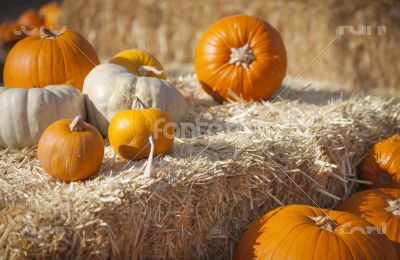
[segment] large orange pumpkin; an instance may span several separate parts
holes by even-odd
[[[38,158],[43,169],[52,177],[66,181],[72,181],[83,180],[88,178],[97,172],[101,165],[104,153],[104,142],[100,133],[97,129],[89,124],[84,122],[81,116],[76,116],[74,120],[64,119],[55,122],[46,129],[39,140],[38,149]]]
[[[379,234],[375,232],[369,233],[367,231],[372,224],[352,214],[344,212],[331,210],[323,210],[314,207],[303,205],[291,205],[273,210],[255,221],[245,233],[242,237],[235,251],[235,259],[245,260],[246,259],[272,259],[277,260],[284,259],[301,260],[308,259],[323,260],[352,259],[398,259],[397,253],[388,239],[383,234]]]
[[[381,188],[383,189],[372,189],[356,193],[343,202],[339,208],[340,210],[347,211],[363,218],[377,227],[381,229],[392,242],[400,257],[400,189]]]
[[[38,87],[44,87],[48,85],[56,85],[60,84],[71,85],[82,91],[83,81],[92,68],[99,64],[98,56],[92,46],[78,33],[68,29],[60,31],[54,31],[44,28],[39,35],[30,36],[18,42],[11,50],[7,57],[4,68],[4,85],[9,87],[24,88],[30,88],[32,84]]]
[[[370,150],[366,157],[364,159],[361,165],[361,178],[365,180],[369,181],[373,183],[373,187],[377,188],[382,187],[393,187],[400,188],[400,135],[394,135],[394,136],[376,143]]]
[[[231,91],[246,100],[257,100],[269,98],[279,88],[286,73],[287,62],[285,46],[278,32],[269,24],[263,20],[257,17],[244,15],[236,15],[223,18],[212,25],[202,36],[196,48],[194,58],[196,71],[198,79],[205,90],[215,99],[220,102],[229,99],[234,99],[231,94]]]

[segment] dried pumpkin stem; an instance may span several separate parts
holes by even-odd
[[[251,62],[256,59],[256,57],[253,52],[249,45],[249,43],[246,43],[246,44],[239,48],[231,48],[231,53],[230,57],[229,64],[234,64],[237,66],[242,66],[246,68],[248,68]]]
[[[153,135],[150,135],[149,138],[150,147],[150,151],[148,159],[144,172],[144,177],[149,178],[151,177],[151,172],[152,164],[154,153],[154,148],[155,148]]]
[[[390,206],[386,208],[386,212],[387,211],[391,213],[396,216],[400,216],[400,198],[398,198],[394,200],[389,200],[387,201],[389,205]]]
[[[324,229],[330,232],[334,232],[334,227],[335,229],[338,225],[337,223],[332,220],[332,219],[327,216],[318,216],[316,217],[310,217],[315,223],[316,225],[322,229]]]
[[[70,131],[84,131],[85,129],[84,122],[82,116],[78,115],[80,116],[75,116],[71,123],[70,122],[69,128],[70,126]]]
[[[136,109],[138,110],[143,109],[147,109],[148,107],[143,103],[141,99],[136,96],[135,95],[134,100],[132,104],[132,109]]]
[[[390,177],[386,174],[380,174],[379,178],[379,182],[384,185],[388,185],[392,183],[390,182],[392,182]]]
[[[62,33],[54,31],[53,31],[48,28],[44,27],[41,30],[41,39],[54,39]]]
[[[143,76],[147,76],[152,75],[149,73],[152,73],[159,76],[164,75],[164,71],[159,70],[152,66],[143,65],[138,68],[139,74],[140,72]]]

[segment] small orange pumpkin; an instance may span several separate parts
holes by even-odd
[[[365,180],[369,181],[373,183],[372,188],[389,187],[393,187],[400,188],[400,135],[395,135],[387,139],[381,141],[377,143],[372,147],[367,155],[362,162],[361,167],[361,178]]]
[[[50,30],[46,28],[42,28],[41,35],[35,35],[27,37],[19,42],[12,48],[7,57],[5,62],[3,80],[5,85],[9,87],[22,88],[31,88],[32,84],[38,87],[44,87],[48,85],[71,85],[82,91],[83,81],[92,68],[99,64],[99,59],[93,47],[77,32],[68,29],[60,31]]]
[[[154,155],[165,153],[170,149],[173,143],[174,139],[175,130],[172,124],[172,119],[167,113],[160,109],[156,108],[148,108],[136,97],[135,110],[124,110],[117,113],[111,120],[108,131],[108,137],[111,145],[117,154],[126,159],[142,159],[148,157],[153,152]]]
[[[246,100],[259,100],[268,98],[273,95],[280,86],[286,73],[287,62],[285,46],[278,31],[265,21],[255,16],[239,15],[234,15],[223,18],[211,25],[201,38],[196,48],[194,60],[196,73],[199,81],[204,89],[215,99],[220,102],[232,98],[230,91]]]
[[[289,205],[271,211],[254,222],[242,237],[235,251],[235,259],[291,259],[295,260],[314,259],[325,259],[329,260],[344,259],[398,259],[397,254],[390,241],[386,238],[384,234],[379,234],[375,232],[369,233],[365,232],[372,224],[350,213],[338,211],[321,209],[304,205]]]
[[[0,47],[7,44],[12,43],[13,43],[21,38],[21,36],[15,34],[14,31],[16,29],[16,25],[13,23],[3,23],[1,24],[0,25]]]
[[[38,35],[40,31],[40,27],[44,25],[44,21],[34,9],[30,9],[22,13],[18,18],[15,23],[15,27],[13,32],[18,38],[19,39],[32,35]]]
[[[16,25],[19,26],[24,26],[34,28],[38,28],[43,25],[44,25],[44,21],[34,9],[30,9],[25,11],[18,17],[18,18],[16,21]]]
[[[88,178],[97,172],[101,165],[104,153],[104,142],[100,133],[96,128],[89,124],[84,122],[81,116],[77,116],[72,120],[65,119],[57,121],[50,125],[44,132],[39,140],[38,149],[38,159],[43,169],[50,175],[55,178],[65,181],[74,181],[83,180]]]
[[[347,199],[340,205],[339,210],[347,211],[364,219],[381,229],[392,242],[400,257],[400,189],[395,189],[383,188],[381,189],[371,189],[356,193]]]
[[[60,11],[60,7],[58,3],[56,2],[49,2],[49,3],[42,5],[39,10],[39,14],[44,20],[44,25],[47,27],[57,27],[59,24],[59,20],[58,22]]]

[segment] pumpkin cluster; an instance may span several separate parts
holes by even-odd
[[[0,24],[0,47],[8,45],[13,45],[18,41],[30,35],[34,35],[39,33],[41,27],[45,26],[49,28],[57,28],[59,25],[60,5],[56,2],[50,2],[41,6],[39,10],[31,9],[25,11],[14,21]]]
[[[0,146],[20,148],[38,145],[38,159],[43,169],[53,177],[65,181],[74,181],[87,179],[100,169],[104,154],[104,137],[108,137],[111,145],[121,158],[130,160],[148,158],[150,163],[153,156],[168,152],[173,143],[175,130],[173,123],[184,119],[186,100],[168,79],[163,67],[159,61],[148,52],[137,49],[126,50],[117,54],[106,63],[101,64],[94,48],[80,33],[69,29],[57,29],[52,26],[56,21],[56,5],[48,4],[39,11],[39,15],[48,17],[46,26],[40,27],[40,31],[21,40],[10,50],[5,63],[3,81],[6,87],[0,87],[0,118],[9,122],[10,127],[0,129]],[[38,14],[30,10],[19,23]],[[145,173],[149,175],[151,164],[147,163],[149,168]]]
[[[3,31],[22,26],[37,31],[16,43],[9,53],[5,64],[3,81],[6,87],[0,87],[0,120],[9,123],[9,127],[0,128],[0,147],[10,147],[19,148],[37,146],[38,159],[43,169],[52,177],[68,182],[88,179],[100,170],[105,150],[104,138],[108,138],[110,145],[121,158],[128,160],[148,159],[144,176],[150,176],[151,164],[154,156],[167,153],[172,147],[175,137],[174,124],[184,120],[187,101],[168,78],[163,66],[154,56],[144,50],[132,49],[119,52],[107,62],[101,64],[95,49],[80,33],[69,29],[57,29],[59,9],[57,4],[51,3],[42,7],[38,12],[31,10],[24,13],[15,23],[0,27],[1,41],[10,40],[12,35]],[[374,145],[361,164],[361,178],[371,183],[374,189],[366,190],[353,195],[335,210],[317,208],[303,205],[289,205],[272,210],[255,221],[242,236],[235,250],[235,259],[399,259],[400,248],[400,136],[396,135]],[[261,18],[244,15],[234,15],[221,19],[210,26],[202,36],[195,50],[194,64],[198,79],[204,90],[219,102],[238,99],[249,101],[263,100],[272,96],[279,88],[285,76],[287,67],[286,49],[278,31]],[[370,229],[372,225],[384,232],[359,232]]]
[[[308,206],[293,205],[279,208],[269,212],[255,221],[244,234],[238,244],[235,253],[235,259],[372,259],[399,259],[400,253],[400,146],[400,135],[395,135],[373,145],[361,164],[361,179],[370,183],[366,190],[353,194],[339,206],[337,210],[324,210]],[[325,253],[329,247],[329,254]]]
[[[392,243],[400,257],[400,136],[396,134],[388,138],[380,141],[374,144],[362,162],[360,168],[361,172],[360,177],[365,181],[371,183],[365,186],[366,190],[356,193],[351,196],[340,205],[339,209],[352,213],[366,220],[375,226],[385,234]]]
[[[355,215],[342,211],[322,209],[310,206],[302,205],[290,205],[275,209],[264,215],[255,221],[242,236],[235,250],[235,259],[292,259],[296,260],[311,259],[330,259],[334,260],[339,259],[398,259],[397,252],[387,237],[383,234],[376,232],[362,232],[370,229],[371,224],[367,221]]]

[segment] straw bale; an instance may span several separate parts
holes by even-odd
[[[92,178],[84,182],[66,183],[49,178],[40,167],[36,155],[36,147],[19,151],[11,149],[0,150],[0,258],[69,258],[73,259],[144,258],[229,258],[241,234],[254,219],[274,207],[292,203],[309,204],[332,208],[356,189],[357,183],[356,167],[372,143],[399,130],[400,124],[400,105],[397,100],[371,96],[352,96],[342,92],[318,91],[314,83],[300,82],[291,87],[292,78],[286,80],[284,86],[290,87],[273,101],[249,103],[231,102],[221,105],[215,103],[202,91],[193,74],[173,80],[177,86],[191,102],[187,118],[188,122],[201,122],[215,126],[204,134],[197,131],[188,131],[176,139],[173,149],[168,155],[155,157],[152,169],[153,178],[148,179],[142,178],[146,160],[127,162],[114,157],[112,149],[107,145],[102,170]]]

